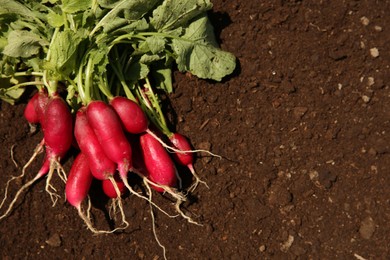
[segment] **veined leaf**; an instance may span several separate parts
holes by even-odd
[[[114,23],[119,24],[116,20],[124,18],[129,21],[133,21],[141,19],[141,18],[155,6],[158,0],[131,0],[133,1],[125,0],[121,0],[116,3],[112,3],[112,9],[108,13],[103,16],[92,31],[91,34],[93,34],[101,27],[108,27],[112,28],[111,24]]]
[[[17,57],[28,58],[39,53],[40,49],[44,46],[47,46],[49,43],[38,35],[30,31],[20,30],[16,30],[10,32],[8,36],[8,44],[4,47],[3,54],[12,57]]]
[[[75,13],[88,10],[92,5],[92,0],[62,0],[62,10],[66,13],[72,14]]]
[[[53,71],[56,75],[57,79],[61,79],[61,74],[69,75],[76,69],[80,62],[80,55],[86,50],[82,44],[87,37],[86,31],[80,29],[76,32],[68,29],[63,31],[58,32],[58,33],[53,40],[50,46],[50,60],[46,63],[45,67]]]
[[[0,0],[0,15],[5,14],[15,14],[30,18],[34,17],[34,12],[24,5],[16,1],[10,0]]]
[[[153,16],[150,22],[155,29],[160,32],[173,30],[179,27],[186,25],[188,21],[199,15],[204,13],[212,8],[212,3],[208,0],[190,0],[186,1],[178,0],[166,0],[153,11]]]
[[[21,96],[24,92],[25,90],[26,89],[22,87],[18,88],[12,88],[11,78],[0,78],[0,99],[13,105]]]
[[[178,65],[178,69],[181,71],[188,71],[201,78],[210,79],[220,81],[225,76],[232,73],[235,68],[235,58],[233,54],[223,51],[219,48],[218,48],[213,35],[213,29],[206,15],[199,16],[199,18],[192,22],[186,30],[184,35],[179,39],[176,38],[172,40],[172,47],[176,55],[176,61]]]

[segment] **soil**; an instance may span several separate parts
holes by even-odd
[[[183,217],[171,218],[156,211],[157,236],[165,247],[168,259],[386,259],[390,256],[390,95],[390,1],[354,1],[242,0],[236,1],[214,0],[214,8],[210,14],[221,48],[235,54],[238,60],[236,72],[222,82],[212,82],[175,71],[175,93],[169,97],[171,120],[176,130],[189,137],[194,147],[210,149],[224,159],[200,155],[195,164],[196,171],[209,185],[209,189],[203,185],[190,195],[183,209],[203,226],[188,223]],[[23,196],[10,216],[0,222],[0,254],[2,259],[163,259],[163,251],[153,236],[149,204],[130,195],[124,199],[125,212],[131,226],[123,232],[97,236],[88,231],[75,210],[61,198],[54,208],[44,188],[46,182],[42,180],[31,187]],[[23,117],[23,110],[29,97],[27,94],[15,107],[1,102],[0,123],[0,173],[0,191],[3,195],[6,182],[12,175],[20,174],[20,168],[30,157],[42,137],[41,130],[32,131]],[[91,196],[93,221],[98,228],[109,229],[113,223],[108,217],[109,200],[98,201],[102,197],[97,188]],[[173,214],[174,210],[169,197],[154,193],[154,201]],[[42,158],[41,154],[29,168],[25,181],[38,171]],[[65,186],[56,176],[52,182],[61,194]],[[69,170],[74,157],[72,153],[63,162],[65,170]],[[10,185],[10,196],[14,195],[22,182]]]

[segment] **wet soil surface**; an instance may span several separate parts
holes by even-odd
[[[203,226],[194,225],[179,217],[171,218],[156,211],[156,231],[160,242],[166,247],[168,259],[384,259],[390,256],[390,18],[390,1],[297,1],[290,0],[268,1],[234,1],[214,0],[214,7],[210,15],[222,48],[235,54],[238,60],[238,66],[234,74],[221,82],[212,82],[175,72],[175,93],[169,97],[171,121],[176,130],[188,136],[195,148],[206,148],[224,157],[220,159],[200,155],[195,164],[196,171],[209,185],[209,189],[202,185],[188,197],[183,209]],[[76,211],[62,197],[54,208],[45,189],[45,181],[41,180],[24,193],[10,216],[2,220],[0,226],[0,254],[2,259],[156,259],[163,259],[163,254],[153,235],[149,204],[132,196],[124,197],[125,212],[130,225],[124,232],[97,236],[88,231]],[[28,95],[15,107],[1,102],[0,123],[0,190],[3,195],[6,182],[11,176],[20,174],[22,165],[27,162],[42,137],[40,129],[33,132],[22,116]],[[92,213],[94,224],[100,229],[109,229],[112,223],[108,216],[110,200],[104,200],[96,184],[91,195],[93,204]],[[14,196],[18,188],[38,171],[43,158],[40,154],[28,169],[28,173],[22,181],[11,183],[8,196]],[[175,213],[170,198],[154,192],[152,199],[170,213]],[[56,175],[52,181],[59,193],[63,195],[64,185]],[[63,162],[65,171],[69,170],[74,157],[72,153]]]

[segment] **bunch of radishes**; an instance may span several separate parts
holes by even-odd
[[[178,133],[171,133],[167,136],[161,128],[150,122],[147,114],[152,111],[145,112],[137,102],[121,96],[117,96],[106,102],[99,99],[72,110],[56,91],[51,94],[43,87],[27,103],[24,114],[29,123],[41,125],[44,136],[32,158],[44,150],[45,154],[44,161],[40,170],[33,179],[22,186],[0,219],[8,215],[20,194],[37,180],[49,173],[46,182],[46,190],[52,198],[54,205],[59,195],[50,183],[53,174],[56,170],[65,183],[66,198],[68,202],[76,208],[90,230],[95,233],[113,232],[118,229],[108,231],[98,230],[94,228],[89,218],[89,213],[82,210],[81,204],[87,198],[93,178],[101,181],[104,193],[109,197],[114,199],[121,213],[123,225],[120,229],[128,226],[121,201],[121,197],[127,189],[131,194],[146,200],[157,208],[161,210],[150,198],[151,194],[140,194],[132,188],[128,181],[128,174],[135,174],[140,177],[149,192],[153,189],[161,193],[168,193],[177,201],[175,209],[190,222],[194,222],[180,210],[180,205],[186,198],[180,187],[181,182],[175,163],[188,167],[195,177],[195,182],[188,190],[193,191],[199,182],[203,182],[195,173],[193,167],[193,153],[197,150],[192,150],[189,141],[182,135]],[[77,155],[67,177],[59,162],[69,151],[73,143],[76,148]],[[23,176],[28,164],[26,164],[20,177],[14,177],[9,181]],[[6,201],[7,193],[1,205]],[[150,100],[143,100],[149,104]],[[154,130],[149,129],[152,125]],[[141,98],[147,99],[145,95]]]

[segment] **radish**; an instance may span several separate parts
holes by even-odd
[[[140,136],[140,144],[142,153],[144,160],[145,166],[147,170],[149,175],[147,176],[151,181],[163,186],[170,187],[175,187],[177,183],[177,179],[176,170],[173,162],[167,151],[165,149],[151,134],[145,133]],[[164,187],[152,186],[156,191],[161,192],[165,191]]]
[[[122,203],[120,196],[121,194],[121,188],[117,185],[121,186],[114,180],[114,175],[116,171],[116,164],[109,158],[107,156],[94,131],[88,121],[85,107],[82,107],[77,111],[76,116],[74,134],[78,145],[80,149],[86,156],[88,160],[90,169],[94,177],[99,180],[106,181],[110,183],[112,188],[112,192],[116,194],[118,198],[116,202],[120,210],[122,216],[122,220],[126,228],[128,224],[124,215]]]
[[[175,161],[179,164],[187,167],[190,171],[194,177],[196,179],[194,185],[193,183],[189,189],[191,191],[195,190],[199,182],[204,184],[207,188],[208,187],[207,183],[201,180],[198,175],[197,175],[193,166],[194,158],[193,154],[192,152],[188,152],[180,153],[174,152],[172,155]],[[191,145],[186,137],[179,133],[173,133],[169,138],[174,147],[175,147],[180,150],[185,151],[191,151],[192,149]]]
[[[82,202],[87,196],[92,183],[93,177],[91,173],[86,155],[81,152],[77,156],[73,163],[66,183],[65,190],[66,198],[68,202],[78,210],[79,214],[84,221],[86,218],[82,211],[81,204]],[[86,223],[91,230],[91,226],[87,220]]]
[[[114,175],[114,180],[117,186],[117,188],[119,191],[119,196],[116,190],[116,188],[113,184],[111,180],[107,179],[106,180],[102,180],[102,185],[103,191],[107,197],[114,199],[118,198],[125,193],[125,186],[123,182],[118,176],[119,175]]]
[[[126,183],[127,172],[132,169],[131,155],[132,155],[131,147],[122,129],[122,125],[118,116],[112,107],[102,101],[93,101],[87,106],[86,113],[88,121],[95,133],[99,142],[108,158],[117,163],[119,172],[122,180]]]
[[[41,121],[44,137],[47,159],[50,163],[50,168],[46,184],[46,191],[51,195],[54,205],[57,200],[53,200],[54,193],[50,192],[49,188],[56,190],[50,186],[50,181],[55,168],[56,168],[58,173],[63,173],[62,179],[66,181],[66,175],[59,163],[60,159],[64,157],[72,145],[73,137],[73,120],[69,108],[63,99],[56,95],[50,98]]]
[[[148,128],[149,123],[148,118],[140,106],[136,102],[124,97],[118,96],[111,99],[110,102],[111,107],[114,109],[120,119],[123,127],[128,133],[133,134],[141,134],[146,132],[152,136],[158,141],[166,148],[173,151],[178,152],[182,152],[174,147],[171,147],[164,143],[164,141],[151,130]]]
[[[67,105],[63,100],[63,99],[56,95],[52,97],[48,98],[48,103],[46,103],[47,99],[47,95],[43,92],[39,92],[38,100],[36,108],[42,125],[43,126],[44,138],[40,143],[36,149],[33,156],[26,165],[30,163],[41,150],[44,144],[46,151],[46,155],[42,166],[40,170],[33,179],[24,184],[18,191],[5,212],[0,218],[1,219],[7,216],[11,211],[20,194],[29,187],[36,181],[48,173],[48,176],[46,182],[46,190],[50,195],[54,205],[55,205],[58,195],[49,190],[51,189],[55,191],[55,189],[50,183],[55,167],[58,173],[62,173],[64,176],[59,175],[64,181],[66,178],[65,174],[59,163],[60,159],[64,156],[71,146],[73,136],[72,131],[72,117]],[[23,177],[25,173],[25,166],[20,176],[11,178],[7,183],[7,188],[11,180]],[[2,206],[6,198],[6,194],[0,206]]]
[[[87,156],[81,152],[77,156],[72,165],[67,182],[66,181],[65,192],[67,201],[73,206],[77,209],[79,215],[84,221],[88,228],[94,233],[112,233],[117,229],[110,231],[98,230],[94,228],[89,217],[89,213],[87,211],[87,215],[83,212],[81,204],[87,198],[89,190],[91,186],[93,178],[92,174],[90,170]],[[88,197],[89,204],[90,202]]]
[[[173,187],[177,186],[176,185],[178,180],[177,172],[174,163],[168,153],[165,149],[162,144],[151,135],[147,133],[140,135],[140,143],[141,151],[144,161],[145,167],[148,173],[147,177],[150,181],[151,187],[155,190],[159,192],[167,192],[171,195],[176,199],[175,208],[179,214],[190,222],[199,225],[199,224],[186,215],[184,213],[180,208],[180,205],[187,199]]]
[[[117,164],[119,175],[125,186],[130,192],[138,197],[146,200],[150,202],[147,198],[133,190],[133,189],[129,184],[127,178],[128,171],[133,171],[132,160],[132,149],[123,131],[120,119],[113,108],[109,105],[102,101],[93,101],[87,105],[86,111],[87,119],[97,138],[103,150],[108,158]],[[115,181],[111,180],[113,184],[113,186]]]
[[[116,164],[112,160],[108,158],[99,142],[97,137],[94,131],[88,121],[86,113],[86,108],[82,107],[77,111],[76,116],[74,132],[75,137],[77,142],[80,149],[88,158],[91,171],[93,175],[96,179],[103,180],[107,179],[115,173],[116,168]]]
[[[121,179],[116,173],[113,178],[109,180],[102,180],[102,188],[105,195],[111,199],[111,204],[109,208],[109,215],[111,219],[115,218],[117,210],[117,208],[119,208],[123,219],[125,218],[124,213],[122,209],[123,208],[122,204],[121,197],[125,192],[126,187],[125,186],[125,185]]]
[[[44,115],[46,110],[47,105],[49,102],[50,98],[45,90],[41,90],[43,91],[39,91],[38,94],[37,99],[35,103],[35,111],[40,124],[42,125],[44,119]]]
[[[43,127],[44,137],[46,149],[48,150],[52,161],[56,157],[63,157],[70,148],[72,144],[73,138],[73,120],[69,108],[63,99],[55,95],[49,102],[46,107],[43,119],[41,123]]]
[[[130,133],[135,134],[139,134],[148,131],[148,119],[141,107],[135,102],[125,97],[118,96],[113,98],[110,102],[110,104],[118,115],[125,129]]]
[[[24,116],[29,123],[34,124],[39,123],[40,119],[36,110],[39,94],[39,92],[33,95],[33,96],[29,101],[26,106],[24,112]]]

